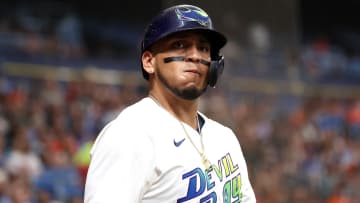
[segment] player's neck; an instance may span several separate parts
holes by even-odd
[[[198,125],[196,117],[197,112],[198,108],[199,99],[193,100],[186,100],[170,94],[158,94],[158,93],[154,91],[150,91],[149,95],[158,102],[161,106],[178,119],[183,122],[186,123],[191,126],[195,129],[197,129]]]

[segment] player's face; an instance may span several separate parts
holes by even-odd
[[[191,100],[198,98],[206,89],[207,83],[208,66],[200,63],[200,59],[210,61],[210,43],[201,33],[195,32],[183,32],[161,41],[154,46],[155,56],[154,54],[155,62],[155,81],[160,83],[171,91],[171,92],[184,99]],[[170,57],[177,57],[179,56],[185,57],[187,61],[172,61],[165,64],[164,59]]]

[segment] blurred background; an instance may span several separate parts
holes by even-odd
[[[248,164],[249,174],[259,203],[359,203],[360,173],[360,26],[358,10],[360,2],[355,0],[332,1],[316,0],[240,0],[176,1],[166,0],[118,2],[90,2],[84,3],[73,1],[14,1],[2,1],[0,8],[0,203],[82,203],[83,187],[89,160],[88,152],[99,130],[125,107],[147,95],[146,83],[142,78],[140,68],[140,44],[145,26],[152,16],[162,8],[180,3],[190,3],[204,8],[211,16],[216,28],[228,36],[228,45],[222,50],[226,60],[225,70],[216,89],[208,89],[201,101],[201,110],[210,117],[232,128],[240,141]]]

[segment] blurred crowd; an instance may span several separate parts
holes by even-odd
[[[54,63],[62,62],[66,62],[85,59],[90,60],[94,59],[98,60],[102,59],[111,60],[124,60],[130,57],[137,56],[138,41],[142,31],[136,23],[130,24],[126,24],[125,22],[106,19],[101,19],[94,14],[86,16],[81,16],[76,8],[71,4],[59,1],[37,2],[28,2],[16,2],[9,4],[4,4],[0,9],[0,59],[31,60]]]
[[[286,93],[271,94],[263,92],[239,91],[234,92],[229,84],[208,90],[201,101],[201,111],[210,117],[232,128],[238,137],[248,163],[249,173],[259,203],[356,203],[360,198],[360,154],[360,98],[323,95],[298,95]],[[0,203],[82,203],[84,183],[89,162],[89,151],[100,129],[125,107],[147,95],[143,85],[131,83],[108,85],[87,80],[69,81],[60,81],[47,78],[40,79],[8,76],[0,70]],[[344,49],[323,38],[318,39],[302,45],[298,50],[274,51],[268,43],[265,28],[255,28],[261,43],[255,39],[254,46],[239,47],[230,39],[227,47],[224,51],[227,61],[224,76],[260,77],[320,83],[360,85],[360,52],[355,49],[350,50]],[[38,13],[29,13],[26,6],[11,15],[7,13],[0,16],[0,69],[5,62],[29,59],[31,63],[54,63],[49,58],[69,58],[86,61],[88,57],[93,57],[81,33],[83,25],[74,13],[69,13],[52,18],[44,18]],[[94,48],[98,57],[107,56],[108,59],[123,54],[122,50],[117,52],[106,39],[101,45]],[[141,75],[140,67],[130,67]]]
[[[110,86],[103,86],[85,82],[73,83],[60,83],[56,81],[44,80],[27,82],[1,80],[0,98],[0,137],[1,141],[0,164],[0,203],[25,203],[30,202],[34,203],[65,202],[77,203],[82,201],[84,181],[89,160],[89,150],[96,135],[106,122],[113,118],[126,105],[138,98],[135,90],[128,88],[118,88]]]
[[[360,130],[360,99],[340,99],[316,97],[308,98],[290,98],[278,96],[269,96],[263,95],[257,98],[241,99],[229,108],[227,112],[232,115],[233,126],[243,147],[244,153],[247,158],[251,177],[259,202],[270,203],[290,202],[294,203],[307,202],[324,202],[328,203],[357,202],[360,198],[357,189],[360,185]]]

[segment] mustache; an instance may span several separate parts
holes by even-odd
[[[174,57],[170,57],[164,58],[164,63],[169,63],[175,61],[179,61],[192,62],[196,62],[196,61],[190,58],[187,58],[183,56],[172,56]],[[211,62],[203,59],[200,59],[199,62],[200,63],[207,66],[210,66]]]

